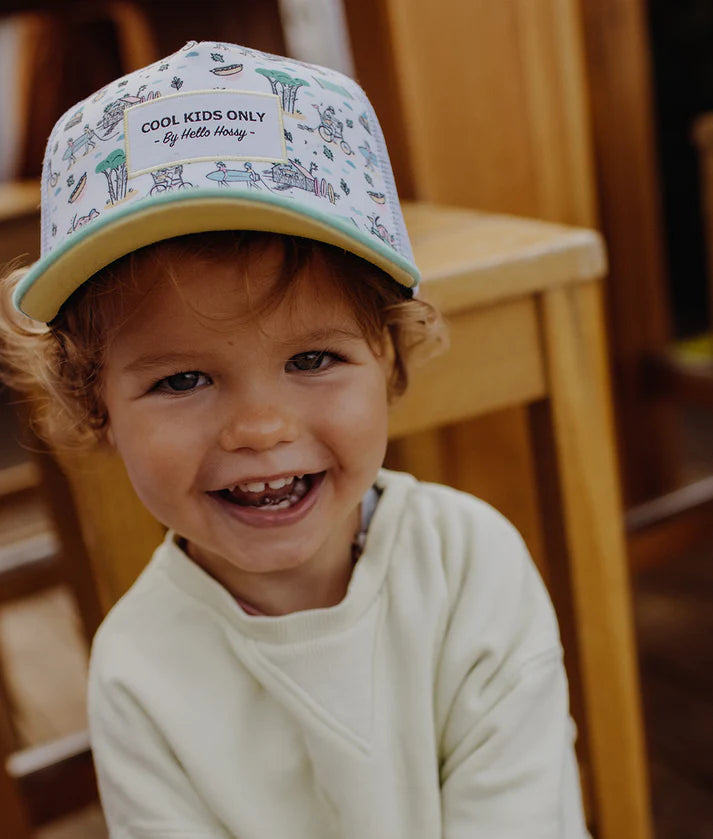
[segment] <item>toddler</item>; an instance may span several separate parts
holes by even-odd
[[[437,314],[413,293],[418,280],[382,135],[370,103],[355,82],[327,69],[223,43],[192,43],[165,59],[114,82],[77,105],[57,123],[47,146],[42,189],[42,258],[6,281],[18,312],[4,313],[5,357],[12,383],[32,393],[48,438],[103,443],[119,452],[139,498],[168,531],[142,575],[107,616],[92,646],[89,697],[90,730],[103,805],[113,839],[576,839],[586,837],[560,644],[551,603],[518,534],[499,514],[470,496],[381,468],[387,442],[387,407],[405,389],[414,353],[439,343],[442,332]]]

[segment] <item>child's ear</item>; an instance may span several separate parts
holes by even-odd
[[[115,449],[115,440],[112,429],[110,425],[108,425],[105,434],[105,442],[110,448]]]

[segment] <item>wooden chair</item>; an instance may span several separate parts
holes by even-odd
[[[4,766],[0,766],[0,811],[2,815],[2,824],[4,835],[13,839],[31,839],[31,831],[28,816],[22,803],[15,781],[10,776]]]
[[[627,507],[670,490],[678,467],[670,403],[651,399],[641,372],[642,360],[670,340],[652,108],[645,4],[638,0],[523,0],[438,0],[342,0],[348,21],[357,73],[381,120],[401,196],[600,229],[605,234],[610,268],[606,279],[607,339],[612,367],[623,488]],[[512,462],[518,454],[512,438],[500,448]],[[646,317],[641,317],[641,301],[646,300]]]
[[[3,834],[14,839],[30,839],[30,821],[15,778],[11,776],[4,760],[0,760],[0,825],[3,829]],[[2,666],[2,656],[0,653],[0,759],[6,754],[2,744],[14,743],[15,738],[15,729],[10,712],[11,704],[5,682]]]

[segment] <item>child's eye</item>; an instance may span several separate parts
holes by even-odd
[[[160,380],[155,386],[155,390],[171,393],[182,393],[189,392],[197,388],[211,383],[210,377],[198,371],[187,371],[168,376]]]
[[[341,357],[334,353],[324,350],[320,351],[310,351],[297,354],[290,358],[286,365],[287,371],[296,370],[302,372],[314,372],[326,369],[336,362],[344,360]]]

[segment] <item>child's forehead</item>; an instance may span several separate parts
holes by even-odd
[[[277,241],[269,241],[258,248],[222,252],[192,247],[154,246],[135,267],[124,310],[130,318],[144,323],[168,319],[194,318],[219,327],[226,325],[278,322],[284,327],[298,330],[316,326],[325,320],[354,320],[354,315],[337,281],[334,268],[315,250],[297,265],[291,264],[282,244]]]

